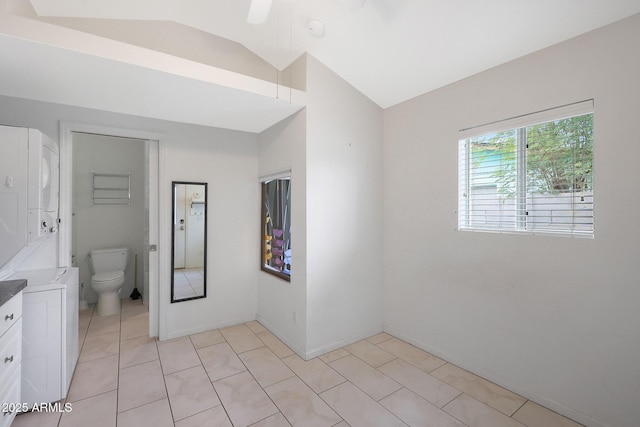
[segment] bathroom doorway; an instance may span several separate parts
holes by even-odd
[[[141,293],[144,302],[148,296],[144,294],[144,282],[148,279],[144,257],[145,240],[148,224],[145,208],[146,187],[145,182],[146,173],[145,158],[146,140],[109,136],[78,132],[73,132],[73,170],[72,261],[79,269],[80,290],[82,297],[90,304],[97,302],[97,294],[90,285],[92,273],[89,260],[90,250],[109,248],[127,248],[129,252],[127,267],[125,271],[125,282],[120,291],[120,298],[128,298],[135,288]]]
[[[90,250],[111,247],[126,247],[130,249],[129,262],[125,275],[126,279],[120,293],[120,298],[129,298],[135,287],[142,296],[143,303],[149,307],[149,332],[151,336],[158,336],[158,317],[157,290],[151,283],[157,284],[158,270],[157,253],[153,251],[158,238],[158,162],[159,140],[157,135],[143,132],[76,124],[62,124],[60,146],[61,152],[61,197],[60,216],[63,220],[60,229],[60,256],[59,265],[75,265],[79,267],[82,298],[91,304],[97,300],[97,295],[91,287],[91,272],[87,255]]]

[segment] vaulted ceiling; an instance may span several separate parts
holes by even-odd
[[[283,97],[278,88],[282,78],[274,69],[283,70],[307,51],[381,107],[386,108],[508,61],[640,12],[640,1],[634,0],[365,0],[360,8],[354,0],[274,0],[266,23],[257,25],[246,23],[251,0],[5,0],[7,13],[0,17],[0,53],[22,57],[17,65],[38,68],[42,55],[60,63],[70,77],[74,77],[73,64],[130,80],[109,82],[108,74],[104,76],[106,85],[149,85],[146,91],[153,92],[153,84],[172,84],[165,106],[121,108],[122,112],[258,132],[304,105],[292,92]],[[4,61],[0,68],[0,93],[4,94],[111,110],[119,103],[104,93],[97,93],[95,102],[82,102],[76,98],[91,96],[82,85],[76,85],[85,95],[69,93],[75,86],[62,73],[50,84],[59,89],[40,88],[53,94],[45,98],[24,85],[24,95],[19,91],[21,74]],[[277,96],[267,87],[241,95],[252,99],[230,100],[230,106],[260,105],[252,96],[267,97],[265,108],[273,113],[269,120],[259,121],[258,116],[266,113],[257,108],[255,126],[244,127],[234,122],[228,126],[207,118],[212,114],[225,114],[224,104],[213,110],[199,104],[217,96],[228,97],[231,92],[261,85],[255,78],[275,84]],[[321,23],[324,33],[318,37],[309,32],[309,22],[315,19]],[[272,78],[234,69],[234,61],[266,75]],[[194,107],[175,111],[183,102],[197,103]],[[30,78],[49,78],[32,71]],[[235,60],[222,65],[225,54]],[[19,80],[10,86],[6,78]],[[225,74],[222,82],[216,75]],[[129,56],[122,54],[130,48]]]

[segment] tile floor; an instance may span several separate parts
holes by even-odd
[[[123,300],[122,314],[105,317],[94,316],[91,308],[80,313],[80,357],[66,401],[71,403],[73,411],[65,413],[30,413],[18,415],[13,427],[131,426],[174,427],[208,426],[242,427],[327,426],[341,427],[404,426],[459,427],[577,427],[576,423],[389,335],[382,333],[311,360],[304,361],[256,321],[164,342],[148,337],[148,311],[137,301]]]
[[[190,269],[178,269],[174,270],[174,295],[176,299],[192,298],[204,294],[204,268],[192,268]]]

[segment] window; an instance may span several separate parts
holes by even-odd
[[[459,142],[459,190],[458,229],[463,230],[557,234],[593,237],[594,232],[593,209],[594,202],[593,169],[593,105],[592,100],[480,127],[461,131],[463,138]]]
[[[290,281],[291,265],[291,191],[290,178],[284,179],[273,179],[262,183],[262,222],[263,226],[262,249],[262,259],[261,266],[262,270]]]

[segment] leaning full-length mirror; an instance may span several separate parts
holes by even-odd
[[[172,201],[172,262],[171,303],[190,300],[206,297],[207,209],[207,183],[187,182],[174,181],[172,187],[173,194]]]

